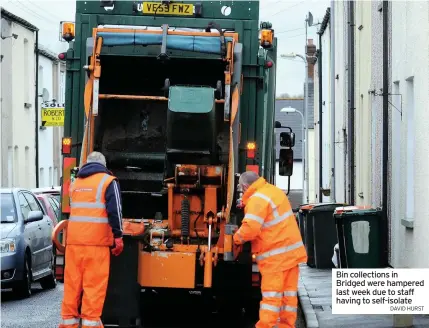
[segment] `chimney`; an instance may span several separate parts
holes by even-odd
[[[308,64],[308,77],[310,81],[314,81],[314,69],[315,59],[313,58],[308,58],[315,56],[316,52],[316,47],[313,43],[313,39],[308,39],[306,49],[306,57]]]

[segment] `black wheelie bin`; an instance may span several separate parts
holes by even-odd
[[[310,209],[315,205],[312,204],[306,204],[300,206],[298,214],[298,218],[301,235],[306,249],[308,261],[307,259],[307,265],[314,268],[314,252],[313,231],[312,226],[308,220],[308,213]]]
[[[333,268],[332,257],[335,245],[337,244],[337,234],[335,222],[333,214],[336,208],[344,206],[344,204],[338,203],[322,203],[318,204],[315,204],[309,211],[307,215],[309,223],[312,227],[314,250],[314,267],[322,269]]]
[[[111,255],[109,280],[105,302],[101,319],[104,325],[108,326],[123,327],[140,327],[140,299],[141,289],[138,283],[138,260],[139,244],[138,239],[132,236],[124,234],[123,238],[124,246],[123,252],[118,256]]]
[[[381,229],[381,225],[382,211],[368,206],[350,206],[342,208],[338,208],[334,214],[339,245],[340,268],[382,268],[382,260]]]

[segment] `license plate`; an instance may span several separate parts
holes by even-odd
[[[165,5],[161,3],[151,2],[143,2],[142,12],[145,14],[162,15],[169,15],[188,16],[192,16],[194,13],[194,5],[192,4],[172,3],[168,5]]]

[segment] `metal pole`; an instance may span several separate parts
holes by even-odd
[[[307,203],[306,202],[306,199],[304,191],[305,183],[305,176],[304,171],[305,171],[304,167],[305,151],[305,146],[307,141],[305,138],[305,129],[304,116],[301,111],[297,110],[294,111],[299,114],[301,114],[300,115],[302,119],[302,152],[303,168],[302,191],[303,189],[302,200],[303,204]]]
[[[331,188],[330,196],[331,202],[335,203],[336,201],[335,161],[335,103],[335,81],[336,83],[335,74],[335,23],[334,19],[335,15],[335,1],[331,0],[330,27],[330,57],[331,55],[330,62],[331,96],[331,106],[330,110],[331,114],[330,116],[331,130],[331,138],[330,142],[331,146],[330,160],[331,164],[331,173],[330,190]]]
[[[306,139],[305,148],[305,159],[303,167],[305,168],[304,173],[305,180],[306,184],[305,192],[306,198],[306,203],[310,202],[309,201],[309,191],[308,168],[309,156],[307,140],[308,142],[308,85],[308,64],[307,60],[304,56],[297,54],[295,55],[299,57],[304,60],[305,66],[305,78],[304,101],[304,117],[305,124],[304,122],[305,130],[305,141]]]
[[[304,115],[299,111],[295,111],[298,113],[299,113],[302,119],[302,158],[303,162],[302,168],[303,172],[302,187],[303,192],[302,197],[303,204],[307,203],[306,202],[306,199],[304,190],[305,186],[305,168],[304,163],[308,160],[304,157],[306,156],[305,151],[305,146],[307,142],[305,135]],[[307,202],[308,204],[308,199]]]
[[[354,1],[350,0],[348,4],[348,17],[349,21],[348,34],[348,75],[349,108],[348,113],[348,133],[347,144],[348,166],[349,175],[348,173],[349,195],[349,204],[354,205],[355,203],[355,151],[354,147],[355,141],[355,73],[355,63],[354,65],[355,58],[354,31],[355,27],[354,18]]]
[[[309,203],[309,191],[308,168],[308,142],[307,144],[308,138],[308,112],[307,108],[308,100],[308,63],[306,57],[299,54],[294,54],[294,56],[301,58],[305,64],[305,72],[304,105],[304,118],[305,140],[305,157],[303,154],[303,174],[305,181],[306,188],[303,190],[303,194],[305,194],[305,199],[304,203]]]

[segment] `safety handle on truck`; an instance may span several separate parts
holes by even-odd
[[[52,235],[52,240],[58,250],[62,253],[64,253],[65,249],[66,232],[68,224],[68,220],[63,220],[57,224],[53,230]],[[63,232],[63,236],[62,241],[58,240],[61,232]]]

